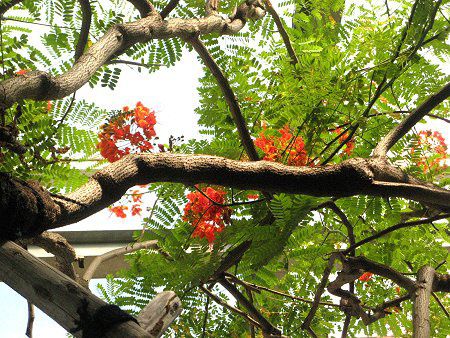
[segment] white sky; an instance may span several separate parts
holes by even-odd
[[[183,58],[176,66],[149,74],[144,70],[138,74],[136,67],[123,66],[123,71],[115,92],[105,88],[97,88],[93,91],[89,86],[83,87],[77,94],[77,99],[84,98],[89,102],[95,97],[95,102],[98,107],[109,109],[119,109],[126,105],[132,107],[138,101],[142,100],[143,104],[156,110],[157,125],[155,126],[156,132],[162,143],[166,143],[170,135],[177,137],[183,135],[188,139],[198,136],[197,118],[194,110],[198,103],[198,95],[196,90],[202,71],[202,66],[194,54],[185,52]],[[25,333],[27,317],[27,301],[3,283],[0,283],[0,297],[2,306],[0,308],[0,337],[10,338],[25,337]],[[137,229],[141,226],[139,217],[129,217],[122,219],[112,216],[108,210],[104,210],[80,222],[60,229],[71,230]],[[61,338],[66,337],[66,331],[36,308],[36,316],[33,333],[35,337],[48,337]],[[438,120],[432,120],[428,123],[419,125],[418,130],[429,129],[439,130],[450,143],[450,132],[448,125]],[[100,280],[96,280],[90,285],[96,285]],[[446,69],[450,74],[450,66]],[[95,287],[90,289],[95,292]]]

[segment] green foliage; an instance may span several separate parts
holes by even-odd
[[[445,0],[437,11],[438,1],[416,0],[364,1],[320,0],[286,0],[276,5],[299,61],[293,65],[272,17],[268,15],[256,22],[248,22],[244,31],[232,36],[207,35],[201,38],[230,82],[252,137],[256,139],[265,128],[268,136],[287,125],[296,136],[303,139],[308,156],[316,165],[325,162],[335,164],[352,157],[369,157],[377,143],[415,107],[450,80],[448,70],[443,69],[449,58],[449,2]],[[307,336],[299,327],[310,310],[310,304],[299,299],[312,300],[330,254],[349,245],[348,233],[344,223],[333,211],[319,206],[328,199],[299,195],[274,194],[272,198],[248,203],[250,191],[227,190],[227,202],[232,204],[232,219],[210,247],[205,239],[192,238],[194,227],[181,219],[187,192],[193,188],[171,183],[155,183],[148,188],[155,194],[155,201],[143,221],[144,235],[136,234],[139,240],[157,240],[161,251],[147,250],[128,255],[130,269],[108,279],[106,286],[98,285],[107,302],[119,304],[135,315],[160,290],[173,290],[182,298],[184,310],[179,320],[171,327],[169,337],[199,337],[205,326],[206,337],[247,337],[249,325],[241,317],[213,302],[197,287],[202,284],[231,305],[241,306],[210,279],[232,251],[246,243],[250,244],[242,259],[226,271],[246,281],[293,296],[297,299],[262,291],[252,293],[254,305],[270,322],[291,337]],[[66,192],[80,186],[97,166],[97,130],[114,112],[108,112],[91,103],[69,97],[55,102],[49,113],[45,103],[27,101],[22,103],[18,140],[28,148],[22,156],[2,147],[0,170],[25,179],[36,178],[55,192]],[[18,70],[47,70],[54,75],[61,74],[72,66],[81,19],[78,1],[48,0],[39,2],[25,1],[2,21],[2,63],[4,78],[15,76]],[[435,266],[448,260],[448,251],[442,246],[449,241],[449,219],[395,231],[360,247],[355,252],[405,273],[427,264]],[[198,87],[200,99],[197,108],[201,137],[183,143],[173,151],[189,154],[210,154],[237,160],[247,160],[227,104],[214,76],[206,68]],[[334,200],[352,225],[357,242],[398,223],[421,218],[421,209],[430,207],[398,198],[354,196]],[[133,60],[150,72],[176,64],[190,46],[180,39],[166,39],[135,45],[97,71],[88,84],[92,87],[99,85],[114,90],[124,69],[118,60]],[[414,130],[396,144],[389,153],[390,161],[412,175],[448,189],[450,182],[447,169],[436,175],[424,172],[418,163],[423,153]],[[138,19],[128,1],[114,0],[107,3],[92,1],[93,19],[87,48],[115,24]],[[411,301],[405,301],[399,313],[391,314],[367,327],[358,319],[352,318],[350,334],[411,336]],[[370,282],[355,281],[355,292],[365,305],[374,306],[397,296],[396,284],[375,275]],[[321,305],[311,325],[320,338],[342,329],[345,314],[337,307]],[[444,337],[450,334],[450,324],[437,303],[431,302],[432,337]],[[171,15],[190,18],[204,16],[204,1],[188,0],[179,5]],[[354,133],[355,148],[350,155],[337,150],[341,141],[336,132],[337,128]],[[42,46],[31,39],[32,28],[43,21],[51,27],[43,27]],[[436,117],[450,119],[448,100],[432,111]],[[221,2],[222,13],[230,13],[239,1]],[[14,121],[18,109],[16,105],[6,112],[7,124]],[[321,301],[336,303],[336,299],[325,293]],[[155,1],[156,8],[162,9],[167,2]],[[334,266],[330,279],[334,279],[340,267]],[[438,271],[448,271],[450,264],[444,263]],[[450,299],[442,297],[443,304],[449,309]]]

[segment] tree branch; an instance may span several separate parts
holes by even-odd
[[[249,4],[242,4],[237,14],[231,19],[225,19],[220,16],[210,16],[206,18],[194,19],[175,19],[164,20],[156,13],[130,23],[115,25],[108,30],[105,35],[90,47],[88,51],[81,56],[71,69],[64,73],[55,77],[46,72],[32,71],[20,76],[15,76],[0,83],[0,108],[6,109],[16,102],[26,99],[41,100],[52,100],[62,98],[72,93],[88,82],[90,78],[97,70],[114,56],[117,56],[136,43],[144,43],[154,39],[165,39],[177,37],[186,39],[193,36],[212,33],[227,34],[234,34],[244,27],[246,19],[254,18],[259,9],[258,4],[253,2]]]
[[[29,239],[25,241],[27,245],[30,244],[35,245],[54,255],[56,262],[58,270],[60,271],[75,281],[79,282],[74,268],[72,264],[76,259],[76,254],[74,249],[68,242],[64,237],[57,233],[44,231],[44,232],[37,236]]]
[[[261,326],[260,324],[243,311],[230,305],[217,296],[215,295],[209,290],[203,286],[198,286],[201,290],[218,304],[237,314],[243,318],[251,324],[260,328]]]
[[[386,135],[378,144],[373,153],[373,157],[385,157],[390,148],[395,145],[396,142],[405,135],[426,115],[433,109],[450,96],[450,82],[440,90],[440,91],[433,95],[432,95],[409,115],[399,124]]]
[[[4,0],[0,5],[0,17],[3,16],[4,13],[14,6],[22,2],[24,0],[13,0],[7,1],[9,0]]]
[[[75,57],[74,55],[75,63],[83,53],[87,44],[89,35],[92,16],[92,11],[89,0],[78,0],[81,8],[82,16],[82,24],[80,32],[79,37],[75,50]]]
[[[95,272],[100,265],[101,264],[111,259],[143,249],[151,249],[161,251],[157,240],[151,240],[145,242],[135,243],[105,253],[101,255],[96,257],[89,266],[85,272],[83,276],[84,281],[88,284],[92,278]]]
[[[351,159],[336,165],[320,167],[295,167],[266,161],[250,162],[241,162],[213,156],[160,153],[150,154],[129,155],[96,172],[85,185],[65,196],[53,196],[36,183],[17,180],[1,173],[0,192],[5,192],[5,198],[0,200],[0,217],[2,221],[2,238],[17,238],[35,235],[47,229],[66,225],[83,219],[101,210],[115,202],[132,186],[157,182],[183,183],[189,185],[200,183],[215,184],[243,189],[302,194],[314,196],[326,196],[343,197],[363,194],[375,196],[396,196],[438,205],[445,209],[450,207],[450,191],[429,185],[409,177],[401,171],[379,160]],[[414,184],[392,183],[380,187],[380,179],[395,181],[408,181]],[[402,185],[408,185],[407,190]]]
[[[65,275],[44,262],[36,258],[15,243],[8,241],[0,244],[0,279],[52,318],[66,330],[70,331],[77,327],[80,320],[83,325],[82,314],[93,317],[97,311],[109,305],[97,297]],[[138,324],[132,321],[128,321],[110,326],[104,337],[113,338],[127,337],[152,338]],[[76,332],[75,337],[81,337],[80,333]]]
[[[270,0],[264,0],[266,11],[271,15],[274,20],[274,21],[286,47],[288,54],[289,55],[291,59],[291,63],[294,65],[298,64],[298,59],[295,52],[293,48],[288,34],[278,14],[274,8]]]
[[[168,4],[161,10],[160,15],[164,20],[175,8],[178,4],[180,0],[170,0]]]
[[[403,228],[417,226],[417,225],[428,224],[434,221],[450,217],[450,213],[445,213],[447,214],[442,214],[427,218],[415,221],[399,223],[383,230],[356,243],[351,246],[342,252],[347,255],[350,252],[363,245],[379,238],[392,232]]]
[[[413,299],[413,338],[430,337],[430,313],[429,306],[433,283],[435,275],[435,270],[429,266],[424,266],[419,270],[417,278],[417,289],[413,294],[412,301]]]
[[[186,40],[191,44],[202,59],[217,81],[227,103],[241,140],[243,146],[251,161],[258,161],[259,157],[247,127],[247,125],[240,109],[240,106],[228,80],[223,73],[202,42],[196,37]]]
[[[329,276],[331,272],[335,261],[338,255],[334,252],[330,257],[319,284],[317,287],[314,297],[314,300],[310,310],[307,316],[303,322],[301,326],[302,330],[306,330],[308,332],[314,337],[317,337],[311,327],[311,323],[317,311],[322,295],[325,290],[326,285],[328,281]]]
[[[27,301],[28,313],[28,318],[26,330],[26,333],[25,333],[28,338],[32,338],[33,334],[33,326],[35,318],[34,305],[29,301]]]
[[[242,305],[256,321],[260,323],[260,326],[263,332],[263,334],[280,335],[281,331],[272,325],[254,306],[247,298],[243,296],[237,288],[227,280],[225,278],[221,278],[219,282],[226,289],[230,292],[240,305]]]
[[[139,12],[141,16],[143,18],[151,14],[151,13],[156,11],[153,5],[150,1],[146,0],[128,0]]]

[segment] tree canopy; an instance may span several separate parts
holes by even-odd
[[[447,139],[438,125],[448,126],[450,86],[449,62],[450,2],[443,0],[388,0],[384,1],[290,0],[272,4],[270,0],[222,1],[77,0],[1,0],[0,5],[1,24],[0,139],[0,240],[41,244],[56,242],[46,231],[77,222],[106,208],[123,219],[142,215],[142,232],[136,233],[136,242],[152,241],[152,246],[127,256],[131,269],[108,279],[108,287],[101,289],[106,300],[136,314],[162,289],[174,291],[180,298],[184,311],[167,331],[174,337],[290,337],[367,334],[442,338],[450,334],[449,307],[450,282],[448,256],[450,201]],[[92,101],[76,99],[76,92],[84,86],[109,88],[111,97],[123,73],[133,67],[152,76],[162,67],[173,67],[185,53],[196,52],[205,69],[198,90],[200,98],[196,110],[201,135],[194,140],[175,135],[166,140],[157,138],[158,118],[146,97],[130,97],[129,106],[108,110]],[[45,33],[36,40],[33,25],[45,25]],[[141,203],[144,193],[154,194],[152,206]],[[74,257],[62,254],[61,265],[71,266]],[[64,271],[77,280],[71,269]]]

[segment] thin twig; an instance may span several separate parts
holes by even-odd
[[[424,224],[430,223],[434,221],[450,217],[450,213],[445,213],[428,218],[420,220],[408,222],[399,223],[393,226],[383,230],[356,243],[352,246],[343,251],[344,254],[347,254],[359,247],[367,243],[377,239],[387,234],[402,228],[411,227]]]
[[[26,330],[26,333],[25,333],[27,337],[32,338],[33,334],[33,327],[35,316],[34,305],[29,301],[27,301],[28,309],[28,318]]]
[[[201,338],[205,338],[206,336],[206,328],[208,319],[209,311],[210,296],[207,293],[206,298],[205,307],[205,311],[202,328],[202,333]]]
[[[251,324],[260,328],[261,328],[261,325],[247,314],[245,312],[230,305],[217,296],[213,294],[213,293],[203,286],[199,286],[200,289],[218,304],[239,315]]]

